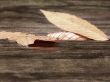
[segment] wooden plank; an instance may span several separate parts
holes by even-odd
[[[0,7],[0,19],[1,17],[0,28],[1,30],[14,31],[18,31],[31,32],[40,34],[48,32],[60,31],[62,30],[57,29],[57,27],[49,23],[41,13],[39,10],[40,9],[46,9],[54,11],[64,12],[76,15],[85,19],[91,22],[97,26],[101,29],[106,33],[109,34],[110,20],[109,13],[110,15],[109,6],[107,6],[110,2],[110,1],[104,1],[100,0],[93,1],[95,0],[89,1],[79,1],[81,0],[75,1],[77,0],[71,1],[53,1],[53,0],[47,3],[49,4],[45,5],[43,4],[46,4],[45,1],[37,1],[39,2],[34,4],[36,5],[29,5],[28,3],[33,3],[36,1],[29,1],[31,2],[25,1],[18,1],[18,4],[15,0],[15,2],[2,1],[1,3],[2,3],[5,5]],[[62,7],[62,5],[60,4],[59,6],[57,5],[52,4],[52,3],[65,3],[66,5]],[[24,4],[25,5],[20,5],[20,3],[24,3]],[[8,6],[9,2],[12,6]],[[42,6],[37,5],[39,4],[40,2]],[[40,27],[43,29],[38,29]],[[101,4],[101,3],[105,3],[106,4]],[[26,2],[27,4],[26,6],[25,4]],[[12,4],[16,3],[15,4],[15,5]],[[70,4],[71,2],[71,6]]]
[[[23,80],[23,79],[27,80],[31,80],[46,79],[75,79],[79,80],[81,79],[86,80],[90,80],[92,79],[93,81],[99,79],[98,81],[104,81],[106,82],[106,80],[110,80],[110,75],[109,71],[110,67],[109,60],[108,61],[106,60],[101,59],[103,60],[98,59],[100,60],[93,59],[95,60],[79,60],[58,59],[52,60],[54,59],[45,59],[47,60],[41,59],[12,59],[7,61],[7,59],[5,60],[6,59],[1,59],[0,62],[1,62],[0,79],[4,74],[4,78],[8,78],[6,76],[12,77],[10,79],[14,78],[15,79],[19,80],[19,79]]]
[[[20,59],[24,58],[28,58],[31,59],[29,58],[44,59],[86,59],[101,58],[109,58],[110,54],[109,52],[110,48],[109,43],[110,45],[110,42],[108,41],[104,42],[88,41],[84,42],[80,41],[79,42],[75,41],[64,41],[56,43],[56,45],[52,47],[42,47],[28,48],[17,45],[17,43],[14,43],[8,42],[8,44],[6,40],[2,40],[4,41],[0,41],[1,45],[0,43],[0,57],[1,59],[5,58],[8,59],[12,58],[10,59],[22,58]]]
[[[10,42],[6,40],[0,40],[0,82],[110,82],[110,62],[109,64],[110,58],[110,42],[108,41],[103,42],[89,41],[80,42],[72,41],[63,41],[59,42],[53,47],[47,48],[39,47],[33,48],[23,47],[19,45],[15,42]],[[73,14],[80,17],[85,19],[91,22],[97,26],[101,29],[107,34],[110,35],[110,4],[110,0],[59,0],[7,0],[0,0],[0,30],[11,31],[17,31],[37,34],[42,35],[46,35],[46,34],[51,32],[62,31],[52,24],[48,22],[41,12],[40,13],[39,9],[47,9],[47,10],[63,12]]]
[[[104,46],[103,48],[109,45],[109,41],[107,42],[97,42],[93,41],[83,42],[76,42],[72,41],[68,42],[62,42],[56,45],[60,47],[56,47],[59,49],[53,48],[33,48],[15,47],[8,47],[4,46],[4,48],[2,45],[7,45],[7,41],[0,41],[1,45],[0,49],[2,52],[0,52],[0,65],[1,63],[0,72],[0,77],[4,77],[4,79],[9,79],[13,78],[19,81],[23,80],[26,81],[31,81],[41,79],[51,79],[51,81],[53,81],[52,79],[58,79],[62,80],[67,79],[74,79],[71,81],[75,81],[76,78],[78,82],[79,81],[87,81],[92,80],[95,82],[98,78],[99,80],[97,81],[105,81],[105,82],[110,80],[109,77],[110,79],[109,68],[110,70],[109,55],[110,57],[109,50],[110,48],[106,48],[103,50],[99,48],[101,47],[100,46]],[[82,48],[81,49],[78,49],[72,48],[77,45],[80,46],[81,44]],[[91,47],[91,50],[85,49],[85,45],[87,45]],[[94,46],[90,46],[93,45],[97,48],[93,49]],[[5,78],[5,76],[9,76],[9,78]],[[69,46],[72,45],[72,47]],[[95,46],[99,46],[99,47],[97,47]],[[84,47],[84,50],[83,48]]]

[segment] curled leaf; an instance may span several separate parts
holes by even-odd
[[[66,31],[72,32],[86,37],[94,40],[104,41],[108,40],[108,38],[106,34],[99,29],[94,25],[85,20],[78,17],[74,15],[72,15],[65,13],[55,12],[43,10],[40,10],[45,16],[49,21],[61,29],[62,29]]]
[[[74,40],[79,41],[77,40],[81,41],[86,40],[86,38],[73,33],[69,32],[57,32],[55,33],[51,33],[47,35],[47,36],[56,40]]]

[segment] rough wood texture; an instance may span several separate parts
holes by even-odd
[[[68,42],[63,41],[58,43],[56,47],[50,48],[28,48],[17,45],[15,42],[9,42],[6,40],[0,40],[0,82],[110,82],[110,57],[110,51],[109,53],[110,47],[110,41],[104,42],[88,41],[84,42],[66,41]],[[69,13],[74,14],[90,21],[101,29],[110,36],[110,0],[57,0],[0,0],[0,30],[13,31],[18,31],[37,34],[43,35],[50,32],[60,31],[60,29],[58,29],[53,25],[48,22],[43,15],[39,10],[40,8],[45,9],[62,12],[66,12]]]

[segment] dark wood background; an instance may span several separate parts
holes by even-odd
[[[49,48],[31,48],[23,47],[18,45],[14,42],[10,42],[6,40],[0,40],[0,82],[110,82],[110,50],[110,42],[108,41],[104,42],[88,41],[82,42],[68,41],[64,42],[60,42],[57,47]],[[41,12],[40,13],[39,9],[43,9],[61,12],[69,13],[83,18],[91,22],[97,26],[101,29],[108,35],[110,35],[110,0],[0,0],[0,30],[11,31],[15,32],[16,31],[31,33],[42,35],[44,35],[51,32],[61,31],[60,29],[48,22]]]

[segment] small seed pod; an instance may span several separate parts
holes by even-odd
[[[74,33],[68,32],[58,32],[54,33],[51,33],[46,36],[50,37],[50,39],[53,38],[51,39],[58,40],[78,40],[76,41],[80,40],[78,41],[82,40],[80,41],[85,40],[88,38],[86,38],[81,36]]]

